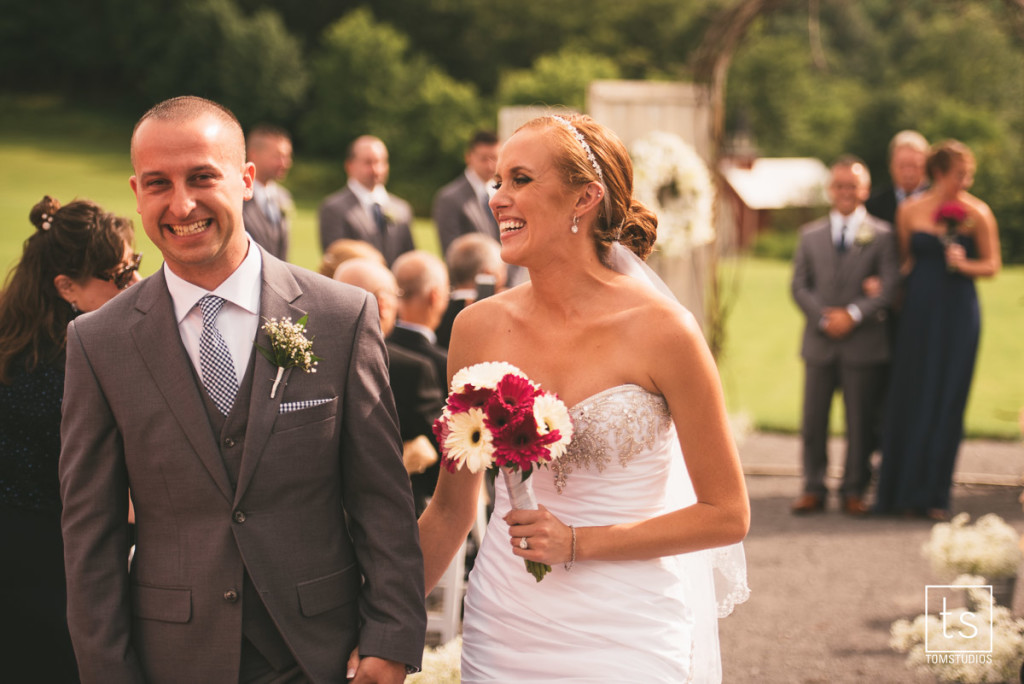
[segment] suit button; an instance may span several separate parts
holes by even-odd
[[[236,444],[235,440],[229,437],[230,438],[225,438],[223,441],[223,446],[227,448],[231,448],[232,447]]]
[[[224,592],[223,596],[224,600],[230,603],[235,603],[238,599],[238,594],[236,590],[231,589]]]
[[[244,512],[240,510],[236,510],[233,515],[233,518],[236,523],[244,523],[246,519],[246,516]]]

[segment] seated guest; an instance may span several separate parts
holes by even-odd
[[[332,242],[324,253],[317,271],[328,278],[333,277],[339,265],[346,260],[359,257],[368,258],[386,266],[386,262],[380,251],[368,243],[360,240],[342,238]]]
[[[388,339],[386,343],[389,357],[389,381],[395,401],[403,444],[403,458],[407,470],[414,480],[429,467],[436,467],[438,452],[432,429],[433,422],[442,412],[446,395],[442,392],[443,380],[438,380],[434,364],[425,356],[408,350]],[[394,330],[397,312],[398,288],[394,275],[382,264],[372,259],[358,257],[343,261],[334,275],[334,279],[363,289],[373,294],[377,299],[382,332],[386,337]],[[415,486],[417,514],[425,508],[427,495],[417,494]]]
[[[0,620],[4,636],[4,680],[14,682],[77,682],[78,672],[66,621],[66,596],[58,470],[67,324],[77,314],[92,311],[137,281],[140,258],[133,250],[132,221],[104,211],[91,201],[79,200],[62,207],[57,200],[46,196],[29,213],[35,230],[24,243],[22,258],[9,274],[0,298],[0,532],[0,545],[4,558],[0,566]]]
[[[398,303],[398,321],[389,339],[399,345],[426,356],[434,361],[442,389],[446,389],[447,367],[447,352],[437,344],[435,331],[447,307],[449,291],[449,280],[447,270],[443,262],[434,255],[424,251],[412,251],[398,258],[392,268],[400,293]]]
[[[436,331],[437,344],[447,349],[450,341],[452,327],[455,317],[467,306],[488,293],[484,288],[500,291],[504,289],[506,284],[506,265],[501,259],[499,242],[485,235],[471,233],[456,238],[447,249],[446,260],[452,287],[447,308]],[[481,276],[482,283],[478,283],[478,276]],[[494,282],[488,287],[489,281]]]
[[[443,396],[447,396],[447,351],[436,343],[435,330],[447,305],[449,284],[447,271],[440,259],[425,251],[413,251],[400,256],[392,267],[400,292],[398,303],[398,322],[388,338],[389,342],[430,359],[434,364],[439,390]],[[439,465],[435,464],[423,473],[412,477],[413,494],[417,502],[424,501],[432,496],[439,472]]]

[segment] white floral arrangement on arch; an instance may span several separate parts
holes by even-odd
[[[964,574],[979,575],[988,579],[1016,577],[1021,563],[1020,535],[997,514],[982,515],[973,525],[969,525],[970,515],[961,512],[948,523],[938,523],[932,529],[930,540],[923,547],[924,552],[931,562],[934,572],[945,577],[953,577]]]
[[[965,608],[953,608],[945,613],[946,624],[934,614],[921,614],[913,620],[898,620],[891,625],[889,645],[896,651],[907,654],[907,664],[912,668],[932,674],[941,682],[954,682],[962,684],[992,684],[1016,681],[1024,653],[1024,620],[1014,618],[1009,609],[990,603],[987,592],[975,597],[978,606],[971,616]],[[971,657],[942,658],[930,657],[925,648],[926,642],[931,652],[950,652],[965,654],[977,648],[977,644],[989,644],[991,639],[992,653],[971,653]],[[984,585],[983,577],[964,575],[953,581],[957,585]]]
[[[634,196],[658,215],[657,248],[667,256],[684,254],[695,248],[712,242],[715,237],[712,215],[714,188],[707,165],[692,146],[675,134],[656,131],[634,142],[631,152],[634,168]]]

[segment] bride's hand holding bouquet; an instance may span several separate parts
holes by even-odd
[[[452,380],[452,390],[442,414],[435,422],[433,430],[442,450],[442,465],[452,473],[464,467],[473,473],[495,466],[500,468],[514,509],[539,510],[529,479],[535,469],[562,457],[572,437],[573,426],[566,407],[555,395],[542,389],[515,366],[500,361],[472,365],[459,371]],[[539,582],[551,569],[550,565],[525,557],[547,555],[551,535],[545,534],[539,548],[531,548],[528,531],[512,540],[515,554],[526,558],[526,567]],[[565,527],[572,537],[572,554],[575,549],[573,528]],[[554,519],[544,509],[540,515]]]

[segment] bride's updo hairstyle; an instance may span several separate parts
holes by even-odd
[[[955,139],[950,139],[933,144],[926,162],[926,172],[930,180],[935,181],[938,177],[947,175],[951,170],[954,164],[959,161],[963,161],[972,172],[976,167],[976,162],[973,153],[967,145]]]
[[[593,181],[604,185],[606,198],[599,207],[594,229],[594,237],[599,256],[604,260],[612,244],[617,240],[644,260],[651,253],[657,236],[657,216],[633,196],[633,168],[631,159],[622,141],[609,129],[585,115],[560,114],[556,116],[542,116],[528,122],[521,127],[527,129],[544,128],[550,137],[550,147],[555,158],[555,163],[570,186],[581,186]],[[594,158],[592,162],[583,144],[576,138],[571,129],[580,133]],[[600,169],[600,176],[595,166],[595,162]]]

